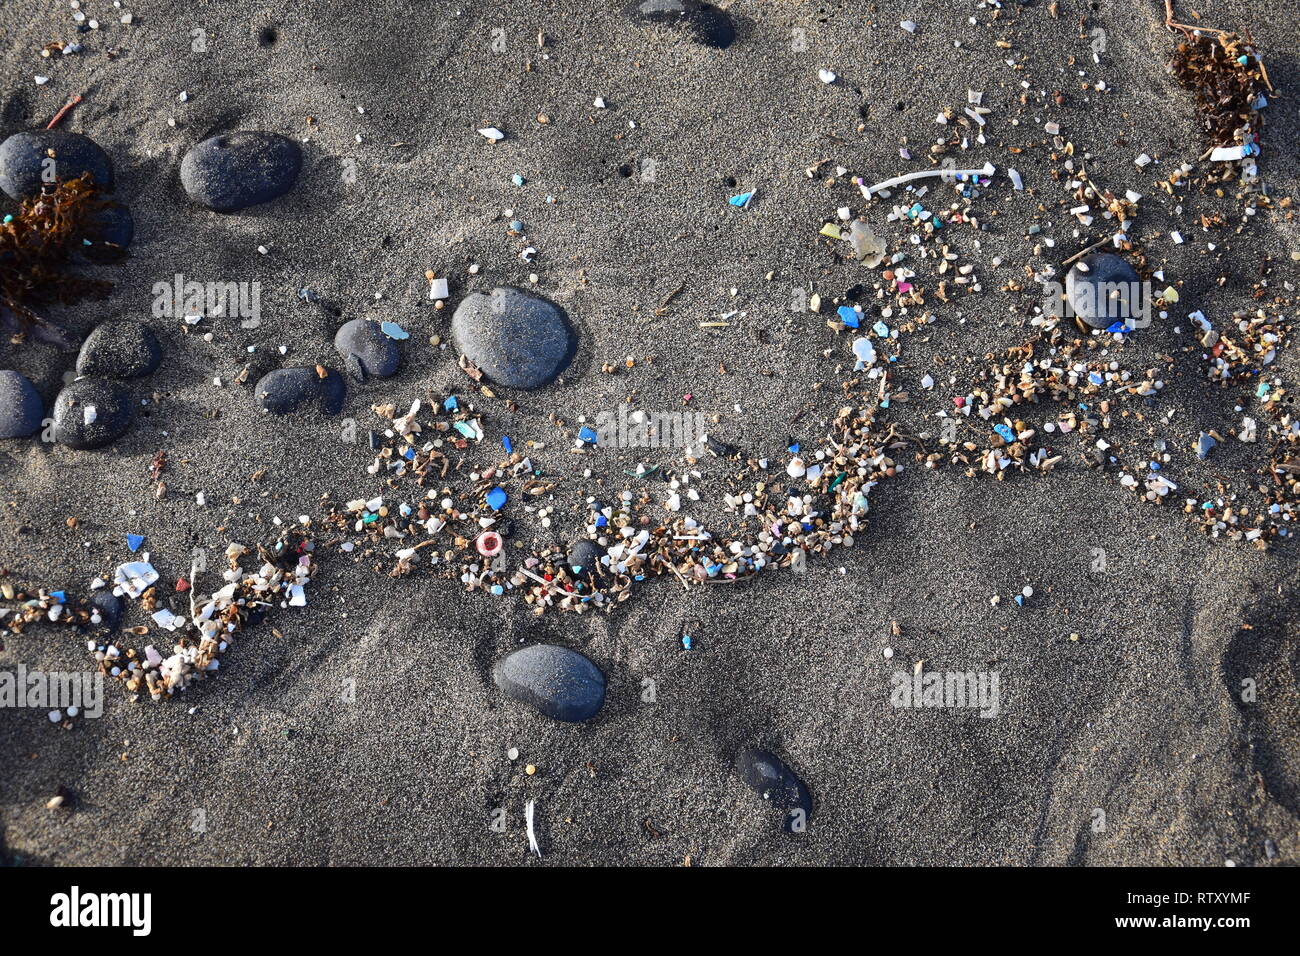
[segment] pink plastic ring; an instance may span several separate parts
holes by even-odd
[[[475,541],[477,551],[483,556],[489,558],[494,557],[501,552],[504,542],[498,533],[491,531],[483,531]]]

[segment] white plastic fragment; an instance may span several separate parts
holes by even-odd
[[[525,815],[527,834],[529,842],[530,850],[540,858],[542,855],[539,844],[536,837],[534,823],[534,818],[535,800],[531,800],[526,804],[525,811]]]
[[[132,598],[138,598],[154,583],[159,579],[159,574],[147,560],[122,563],[117,568],[114,575],[115,591],[119,590]]]
[[[1245,146],[1241,145],[1235,146],[1221,146],[1214,149],[1209,157],[1211,161],[1238,161],[1244,158],[1247,154]]]
[[[481,135],[493,142],[499,142],[505,138],[505,134],[496,127],[486,127],[478,130]]]
[[[910,182],[926,178],[940,177],[981,176],[991,176],[996,172],[993,163],[986,163],[982,168],[961,170],[939,169],[918,171],[889,179],[868,187],[863,187],[863,195],[869,198],[871,194]]]

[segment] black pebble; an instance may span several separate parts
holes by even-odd
[[[711,453],[720,458],[732,458],[738,455],[739,451],[736,447],[716,439],[711,435],[706,435],[706,446]]]
[[[637,22],[667,25],[684,33],[697,43],[724,50],[734,41],[736,35],[734,25],[729,15],[717,7],[694,0],[637,0],[625,8],[625,13]]]
[[[81,242],[80,252],[88,259],[97,263],[110,263],[123,259],[134,235],[134,220],[129,208],[122,203],[108,203],[92,213],[79,238]]]
[[[1106,329],[1118,320],[1137,317],[1136,310],[1141,303],[1136,300],[1140,279],[1131,265],[1122,258],[1112,253],[1099,252],[1087,255],[1070,269],[1066,278],[1066,294],[1072,310],[1088,326],[1095,329]],[[1101,289],[1102,283],[1113,288]]]
[[[281,135],[258,131],[239,131],[214,136],[197,144],[187,152],[181,163],[180,176],[186,192],[193,201],[218,212],[230,213],[280,197],[294,186],[302,166],[302,153],[297,144]]]
[[[489,293],[474,292],[464,298],[453,315],[451,329],[454,344],[492,381],[502,385],[524,389],[538,388],[552,381],[569,365],[576,353],[577,336],[563,310],[542,297],[510,287],[497,287]]]
[[[379,324],[365,319],[354,319],[341,326],[335,335],[334,344],[342,357],[349,375],[358,381],[363,381],[369,376],[384,378],[395,374],[400,364],[401,352],[396,341],[385,334]]]
[[[95,592],[91,598],[89,603],[100,612],[101,621],[98,627],[106,632],[114,632],[118,627],[122,612],[122,600],[106,589]]]
[[[580,577],[585,578],[592,576],[603,577],[607,570],[600,560],[606,552],[595,542],[589,539],[581,539],[574,544],[566,559],[569,569]]]
[[[40,429],[43,418],[44,404],[38,392],[27,378],[16,371],[0,370],[0,439],[28,437]]]
[[[508,697],[531,705],[543,714],[557,720],[569,722],[585,721],[595,716],[603,705],[606,689],[606,677],[592,661],[580,653],[556,645],[532,645],[512,653],[494,666],[493,677],[496,684]]]
[[[122,435],[130,425],[133,410],[129,393],[120,385],[110,380],[83,378],[71,383],[60,391],[55,401],[53,416],[55,427],[54,436],[56,441],[74,449],[95,449],[107,445]],[[92,406],[96,413],[93,421],[87,425],[84,411]]]
[[[812,798],[805,784],[780,758],[762,748],[750,748],[741,752],[736,759],[735,768],[742,780],[765,800],[784,811],[784,829],[788,832],[801,832],[812,816]]]
[[[346,394],[346,386],[342,375],[334,369],[327,369],[325,378],[321,378],[314,367],[291,367],[274,370],[268,373],[259,380],[255,389],[256,400],[262,408],[274,414],[281,415],[296,411],[303,403],[315,399],[324,414],[334,415],[341,411]]]
[[[54,151],[52,171],[53,178],[58,181],[71,180],[89,171],[97,188],[102,192],[112,191],[114,184],[113,167],[108,155],[87,136],[62,130],[37,130],[15,133],[0,144],[0,190],[15,200],[27,199],[38,195],[46,183],[46,164],[50,149]]]
[[[162,350],[154,333],[140,322],[116,320],[102,323],[93,330],[82,345],[76,367],[78,375],[121,379],[134,378],[150,374],[158,368],[162,358]]]

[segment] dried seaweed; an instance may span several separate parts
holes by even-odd
[[[37,198],[23,202],[20,212],[9,221],[0,225],[0,328],[10,332],[18,342],[26,335],[65,348],[75,348],[75,343],[61,327],[41,317],[35,309],[52,303],[71,304],[86,298],[104,299],[112,289],[111,282],[80,277],[69,273],[71,256],[93,215],[105,205],[97,196],[91,177],[87,174],[79,178],[61,182]]]
[[[1256,107],[1266,90],[1271,88],[1263,63],[1253,44],[1234,33],[1212,31],[1213,35],[1185,32],[1185,38],[1178,45],[1170,61],[1170,70],[1182,85],[1195,95],[1206,145],[1210,147],[1227,146],[1244,142],[1258,142],[1263,118]]]

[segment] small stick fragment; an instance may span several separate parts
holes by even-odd
[[[83,100],[81,94],[77,94],[56,113],[47,125],[46,129],[53,129],[73,108]]]
[[[1067,266],[1094,250],[1107,243],[1112,241],[1114,237],[1105,237],[1071,256],[1063,261],[1062,265]]]

